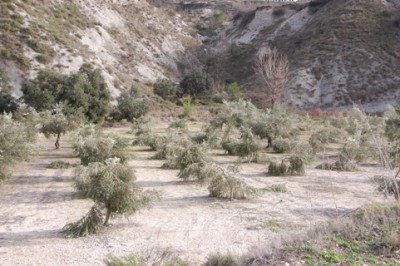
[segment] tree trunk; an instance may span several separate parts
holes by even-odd
[[[106,216],[105,220],[103,225],[106,226],[108,225],[109,220],[111,213],[111,211],[107,209]]]
[[[271,148],[272,146],[272,138],[270,137],[268,137],[268,143],[267,148]]]
[[[60,146],[59,143],[61,135],[61,133],[58,133],[57,136],[55,144],[56,149],[59,149]]]

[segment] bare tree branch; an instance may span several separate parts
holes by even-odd
[[[288,60],[286,55],[280,53],[276,48],[270,49],[264,47],[259,50],[257,60],[254,69],[258,77],[263,84],[266,97],[270,98],[271,106],[272,107],[281,102],[286,92],[286,86],[288,82],[289,78],[289,65]]]

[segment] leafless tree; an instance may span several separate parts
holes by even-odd
[[[289,78],[289,65],[288,61],[287,56],[281,53],[275,48],[272,49],[264,47],[259,50],[257,60],[254,69],[258,77],[264,86],[264,90],[265,94],[269,99],[271,104],[272,109],[276,104],[280,103],[285,95]]]

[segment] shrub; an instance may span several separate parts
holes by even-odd
[[[160,79],[156,81],[156,82],[153,86],[153,93],[159,96],[165,100],[174,101],[172,100],[176,99],[177,89],[177,85],[168,79]]]
[[[79,129],[74,133],[73,140],[73,149],[75,153],[79,156],[82,165],[87,165],[94,162],[104,162],[106,159],[115,157],[120,159],[122,163],[126,161],[127,157],[126,153],[126,149],[128,145],[128,141],[124,139],[120,138],[116,136],[108,136],[103,134],[99,131],[92,125],[88,125]]]
[[[288,139],[284,139],[284,138],[279,137],[275,139],[274,139],[272,143],[272,147],[275,152],[280,153],[287,153],[291,152],[293,145],[292,141]]]
[[[159,137],[159,143],[157,147],[157,153],[153,157],[153,159],[167,159],[167,163],[162,167],[167,168],[177,168],[175,161],[177,156],[181,155],[186,148],[191,145],[191,142],[188,135],[180,130],[170,129],[167,134],[167,135],[160,139]]]
[[[212,255],[207,258],[207,263],[206,261],[205,266],[236,266],[240,265],[236,258],[233,255],[229,254],[222,254],[218,253]]]
[[[204,183],[208,177],[208,173],[209,171],[206,167],[211,160],[204,145],[192,145],[185,148],[182,152],[175,160],[175,164],[180,171],[178,174],[178,177],[184,180],[187,180],[191,178],[195,178],[197,180],[201,183]]]
[[[283,193],[287,192],[287,189],[285,184],[276,184],[269,186],[267,189],[267,191],[279,193]]]
[[[305,174],[304,165],[303,160],[300,158],[296,156],[291,156],[291,157],[287,159],[283,159],[280,164],[274,163],[276,162],[271,162],[268,167],[268,174],[274,176],[300,176]]]
[[[272,15],[275,17],[280,17],[284,15],[286,11],[285,8],[281,8],[277,7],[279,8],[274,8],[272,12]]]
[[[154,197],[154,194],[146,194],[137,186],[133,182],[136,178],[131,167],[121,164],[119,158],[110,158],[101,163],[98,162],[89,164],[88,166],[81,166],[75,169],[73,178],[75,187],[86,197],[93,199],[94,202],[106,210],[104,224],[106,226],[111,216],[134,213],[144,206],[148,206]]]
[[[20,122],[12,120],[11,115],[0,115],[0,182],[6,179],[10,174],[8,171],[10,166],[19,161],[26,160],[33,152],[33,148],[29,134],[26,125]]]
[[[190,96],[185,99],[184,100],[182,104],[183,104],[184,113],[182,114],[187,117],[191,117],[195,109],[195,104],[193,98]]]
[[[14,120],[19,122],[23,124],[25,128],[26,137],[28,142],[34,142],[36,139],[40,126],[40,119],[41,121],[40,115],[31,107],[26,106],[28,105],[22,104],[19,108],[13,115]]]
[[[223,198],[227,198],[231,200],[236,199],[244,199],[258,196],[259,192],[258,190],[248,185],[243,181],[233,175],[238,172],[237,167],[233,166],[229,166],[226,170],[219,167],[216,168],[211,176],[210,181],[208,188],[211,197]]]
[[[323,170],[344,171],[353,171],[357,170],[356,165],[347,158],[342,156],[339,156],[339,159],[336,161],[332,163],[322,163],[315,168]]]
[[[3,93],[1,94],[10,95],[10,92],[11,94],[13,90],[13,86],[11,84],[11,80],[9,76],[5,70],[1,69],[0,70],[0,91]],[[1,54],[2,49],[0,47],[0,56]]]
[[[188,130],[187,121],[186,119],[181,119],[174,121],[167,127],[170,129],[179,129],[183,131],[187,131]]]
[[[202,71],[195,71],[191,73],[187,75],[186,75],[180,83],[180,89],[178,93],[178,96],[182,97],[184,95],[199,96],[211,92],[212,86],[212,81],[210,76],[206,73]]]
[[[135,145],[143,145],[148,146],[154,151],[159,150],[165,142],[165,138],[154,133],[148,125],[143,125],[139,127],[139,128],[135,135],[136,135],[136,139],[134,140],[132,144]]]
[[[145,259],[139,256],[128,256],[121,258],[120,258],[113,256],[108,256],[105,262],[107,266],[142,266],[146,265],[145,260]]]
[[[209,128],[202,129],[204,133],[200,133],[192,137],[191,139],[194,143],[201,144],[205,144],[210,148],[216,148],[218,145],[220,141],[220,139],[217,132],[216,131]]]
[[[51,162],[47,167],[47,168],[52,169],[66,169],[72,167],[72,166],[69,162],[58,160],[57,161]]]
[[[17,110],[19,106],[18,107],[17,99],[12,96],[9,94],[2,91],[0,91],[0,114],[7,113],[15,113]]]
[[[239,84],[235,82],[236,83],[232,83],[228,86],[228,90],[232,97],[236,100],[237,100],[241,97],[241,93],[240,86]]]
[[[124,91],[117,99],[117,103],[118,117],[119,120],[126,119],[131,122],[143,116],[149,112],[150,108],[150,101],[146,98],[138,98],[137,91],[133,86],[128,92]]]
[[[395,199],[398,200],[400,199],[400,180],[395,178],[391,178],[386,176],[375,176],[371,179],[377,184],[377,187],[378,191],[384,193],[386,197],[387,196],[394,196]]]
[[[213,129],[221,129],[226,126],[226,131],[225,133],[226,135],[229,134],[229,130],[234,127],[240,128],[241,127],[248,127],[250,121],[254,121],[256,119],[261,116],[259,111],[251,102],[240,99],[234,102],[230,102],[224,101],[222,107],[218,109],[215,117],[210,123],[210,127]]]
[[[226,140],[221,143],[222,148],[230,155],[236,155],[243,158],[245,157],[251,160],[255,159],[259,157],[262,149],[259,138],[252,133],[250,129],[241,127],[241,135],[240,139],[234,139]]]
[[[341,137],[343,136],[343,131],[342,133],[339,129],[333,128],[326,128],[321,130],[320,130],[312,134],[309,140],[309,142],[312,147],[314,151],[319,151],[323,150],[325,144],[331,143],[335,143],[339,142]]]

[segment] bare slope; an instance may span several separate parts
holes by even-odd
[[[66,73],[77,70],[84,61],[93,62],[96,66],[101,68],[110,88],[114,95],[118,95],[118,90],[131,85],[134,79],[144,82],[150,82],[165,75],[175,76],[179,73],[177,63],[185,52],[185,46],[196,45],[197,41],[190,29],[174,11],[156,8],[150,5],[144,0],[127,1],[121,0],[84,1],[80,0],[66,1],[48,0],[44,1],[34,0],[18,1],[0,1],[2,18],[0,22],[1,45],[0,50],[0,68],[8,74],[13,85],[18,89],[22,78],[33,76],[41,68],[48,67]]]
[[[232,71],[232,77],[240,80],[254,91],[259,86],[250,75],[252,74],[251,63],[258,48],[264,45],[277,47],[289,56],[292,76],[288,98],[288,102],[295,106],[307,109],[318,107],[325,108],[347,107],[356,104],[361,104],[370,110],[381,110],[387,102],[396,105],[400,102],[400,52],[400,11],[397,1],[388,2],[379,0],[332,0],[330,1],[314,1],[327,3],[311,7],[304,5],[285,5],[283,14],[277,15],[272,8],[259,8],[255,11],[240,15],[227,30],[229,41],[236,45],[235,50],[243,52],[232,55],[233,66],[245,59],[249,63],[241,72],[246,74],[241,76],[236,66]]]

